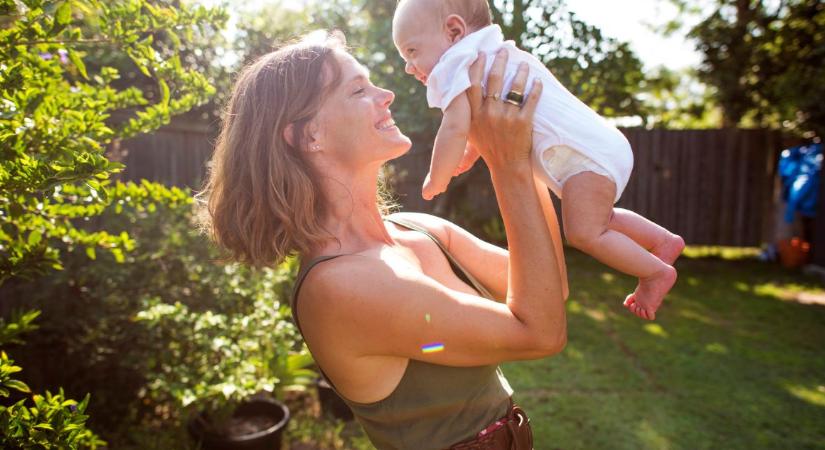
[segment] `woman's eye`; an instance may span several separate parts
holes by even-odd
[[[357,95],[361,94],[365,92],[365,89],[361,88],[360,88],[354,92],[353,95]]]

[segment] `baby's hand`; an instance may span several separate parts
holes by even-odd
[[[473,166],[480,156],[479,152],[477,150],[473,145],[468,142],[463,156],[461,161],[454,172],[453,176],[457,176],[469,170]]]
[[[441,186],[437,186],[435,182],[431,178],[430,173],[428,173],[424,181],[422,192],[422,197],[426,200],[431,200],[437,195],[443,193],[446,189],[447,185]]]

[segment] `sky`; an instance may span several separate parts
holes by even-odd
[[[693,43],[682,36],[664,37],[651,30],[649,24],[660,25],[675,17],[677,13],[676,8],[665,0],[567,0],[567,7],[586,23],[599,27],[605,35],[629,42],[647,69],[662,65],[670,69],[676,69],[698,65],[700,60]]]

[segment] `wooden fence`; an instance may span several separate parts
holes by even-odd
[[[120,175],[120,179],[133,181],[144,179],[155,181],[171,186],[185,186],[195,189],[200,188],[206,173],[206,165],[211,157],[216,136],[215,130],[205,125],[180,123],[164,127],[151,134],[143,135],[121,142],[110,150],[112,158],[125,164],[126,168]]]
[[[772,241],[778,189],[776,166],[782,143],[780,133],[767,130],[660,130],[624,129],[634,151],[635,163],[632,177],[618,205],[636,212],[683,236],[689,244],[750,246]],[[128,151],[122,160],[127,167],[123,175],[125,179],[145,178],[173,185],[199,187],[214,143],[214,133],[207,127],[175,126],[165,128],[153,134],[123,142],[120,147]],[[393,162],[392,183],[404,210],[445,212],[453,201],[460,198],[462,203],[458,209],[477,218],[494,217],[498,212],[485,167],[480,163],[469,173],[455,180],[447,194],[433,202],[426,202],[420,198],[420,187],[429,163],[430,147],[416,144],[409,153]]]

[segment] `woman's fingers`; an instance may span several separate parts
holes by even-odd
[[[541,96],[543,88],[543,85],[539,79],[535,78],[533,82],[533,86],[522,107],[521,112],[525,117],[532,118],[534,114]]]
[[[482,86],[484,75],[484,71],[486,60],[486,55],[480,51],[476,60],[469,68],[469,76],[471,84],[470,88],[468,90],[468,98],[471,108],[472,116],[475,116],[480,108],[483,100],[483,91]]]
[[[497,52],[487,78],[487,93],[488,97],[498,94],[500,95],[503,88],[503,83],[504,73],[508,56],[505,49],[502,49]]]
[[[521,62],[518,67],[511,86],[510,91],[513,92],[519,93],[523,95],[525,91],[525,87],[529,72],[529,67],[526,62]],[[505,99],[507,94],[505,93]]]

